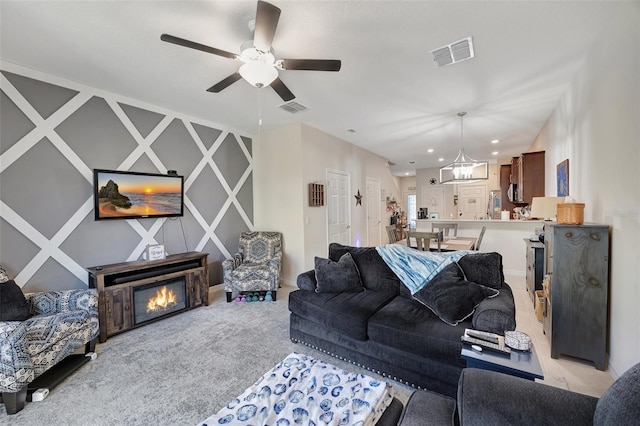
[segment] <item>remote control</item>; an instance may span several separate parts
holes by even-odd
[[[471,337],[478,339],[485,340],[492,343],[497,344],[499,343],[499,337],[497,334],[493,333],[470,329],[466,329],[465,334]]]
[[[474,338],[469,336],[463,335],[461,337],[461,341],[470,345],[477,345],[485,349],[490,350],[494,352],[506,355],[511,355],[511,349],[503,345],[491,343],[483,340]]]

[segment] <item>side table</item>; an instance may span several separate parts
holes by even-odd
[[[467,361],[467,367],[495,371],[522,378],[533,381],[537,378],[545,379],[533,345],[530,352],[513,350],[509,356],[493,352],[485,349],[481,352],[473,350],[469,345],[464,344],[461,353],[461,357]]]

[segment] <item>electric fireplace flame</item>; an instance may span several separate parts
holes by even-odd
[[[151,297],[148,301],[146,311],[147,313],[154,312],[163,311],[168,309],[177,304],[177,295],[173,291],[168,289],[165,285],[156,291],[155,297]]]

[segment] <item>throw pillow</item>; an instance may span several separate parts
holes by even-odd
[[[346,253],[336,262],[326,259],[315,257],[315,270],[317,285],[316,292],[330,292],[334,293],[351,292],[362,292],[363,288],[358,269],[350,253]]]
[[[12,279],[8,281],[0,284],[0,321],[21,321],[25,320],[31,316],[30,312],[30,308],[21,289]]]
[[[332,242],[329,246],[329,259],[336,261],[340,259],[345,253],[350,253],[359,271],[363,287],[368,290],[379,291],[393,291],[398,292],[405,287],[394,273],[379,255],[375,247],[357,247],[347,246]]]
[[[9,281],[8,273],[7,272],[6,268],[2,265],[0,263],[0,283],[4,283],[8,281]]]
[[[489,287],[500,290],[504,281],[502,257],[499,253],[495,252],[490,253],[470,253],[461,258],[458,262],[464,273],[467,280]]]
[[[445,323],[454,326],[472,315],[477,305],[487,298],[498,296],[499,291],[464,279],[464,275],[457,263],[451,263],[439,273],[420,290],[413,295],[415,299],[429,308]]]

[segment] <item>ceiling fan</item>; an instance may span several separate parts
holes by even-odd
[[[259,0],[257,4],[257,10],[255,22],[254,39],[242,44],[240,55],[167,34],[161,34],[161,40],[167,42],[243,62],[238,71],[225,78],[211,87],[206,91],[218,93],[240,79],[243,78],[254,86],[259,88],[270,85],[279,96],[286,102],[296,98],[279,77],[278,70],[333,71],[339,71],[341,67],[341,60],[307,59],[276,59],[273,52],[272,45],[281,11],[278,7],[264,1]]]

